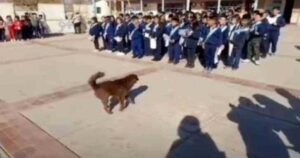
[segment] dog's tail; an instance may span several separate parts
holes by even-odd
[[[96,89],[98,85],[97,84],[96,80],[104,76],[106,74],[102,72],[97,72],[97,73],[91,76],[88,82],[90,86],[94,89]]]

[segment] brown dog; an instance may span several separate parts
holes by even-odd
[[[108,104],[110,96],[111,97],[113,97],[117,99],[120,103],[121,104],[120,111],[122,111],[125,109],[128,102],[130,98],[129,97],[129,93],[131,89],[138,80],[139,80],[137,75],[133,74],[131,74],[123,78],[117,80],[111,81],[106,81],[99,83],[96,82],[97,79],[103,77],[105,74],[102,72],[98,72],[90,77],[89,82],[90,86],[92,87],[94,91],[96,96],[101,100],[104,106],[105,111],[109,113],[110,114],[112,114],[112,109],[113,107]]]

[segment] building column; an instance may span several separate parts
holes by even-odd
[[[186,10],[189,11],[190,9],[190,0],[186,0]]]
[[[143,0],[140,0],[140,11],[143,12],[143,7],[144,3],[143,5]]]
[[[217,13],[220,13],[221,11],[221,0],[218,0],[217,11]]]
[[[165,10],[165,0],[162,0],[161,3],[162,3],[161,7],[161,11],[164,12]]]
[[[124,0],[122,0],[121,3],[121,10],[124,15],[125,12],[125,5]]]
[[[253,4],[253,10],[257,10],[258,8],[258,0],[255,0]]]

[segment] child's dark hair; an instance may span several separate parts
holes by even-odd
[[[256,10],[252,13],[261,17],[264,15],[258,10]]]
[[[179,22],[179,18],[175,16],[173,18],[172,16],[172,21]]]
[[[273,10],[279,10],[280,12],[280,8],[278,7],[273,7]]]
[[[98,21],[97,16],[96,18],[95,16],[91,18],[91,20],[97,23]]]

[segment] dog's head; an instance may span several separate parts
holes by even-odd
[[[128,80],[130,85],[134,85],[139,79],[137,75],[135,74],[131,74],[126,77],[128,79],[127,82]]]
[[[135,82],[137,82],[139,79],[137,75],[135,74],[130,74],[128,77],[129,79]]]

